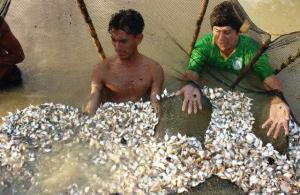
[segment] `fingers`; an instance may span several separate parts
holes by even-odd
[[[90,108],[88,106],[88,105],[82,108],[82,113],[85,115],[89,115],[90,113]]]
[[[198,106],[200,110],[202,108],[201,104],[199,107],[198,101],[193,101],[189,100],[186,98],[185,98],[182,105],[182,111],[186,111],[186,108],[189,115],[190,114],[193,112],[195,115],[198,111]]]
[[[276,127],[273,138],[276,139],[277,139],[279,133],[281,128],[281,125],[279,124],[277,124]]]
[[[194,114],[196,114],[198,110],[197,105],[197,101],[193,101],[193,106]]]
[[[176,96],[180,96],[183,95],[183,89],[178,90],[175,94]]]
[[[182,106],[182,111],[184,112],[185,111],[189,101],[188,100],[187,98],[184,98]]]
[[[276,125],[276,123],[272,123],[272,124],[267,133],[267,136],[270,136]]]
[[[189,101],[188,104],[188,114],[191,114],[193,110],[193,101]]]
[[[288,123],[288,121],[283,124],[283,125],[285,132],[285,136],[287,136],[289,132]]]
[[[272,119],[270,117],[269,120],[268,118],[262,126],[262,128],[264,128],[270,123],[272,123]]]
[[[198,106],[199,110],[203,110],[202,109],[201,96],[198,96],[200,97],[196,99],[196,102]]]

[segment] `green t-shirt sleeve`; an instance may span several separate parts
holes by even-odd
[[[212,41],[211,37],[212,36],[208,35],[197,41],[193,50],[191,56],[189,60],[188,66],[188,70],[193,70],[191,71],[199,72],[201,71],[209,56],[209,51]]]
[[[272,68],[269,64],[269,58],[267,54],[263,53],[256,62],[253,67],[254,72],[258,75],[261,80],[263,80],[268,77],[272,75],[274,73]],[[247,46],[250,46],[246,49],[249,50],[245,53],[248,53],[246,63],[248,64],[253,58],[256,54],[260,47],[258,43],[253,40],[252,39],[252,43]]]
[[[268,77],[270,76],[274,73],[272,68],[269,64],[269,59],[267,54],[263,53],[259,58],[255,64],[254,67],[253,66],[255,72],[257,73],[261,80],[263,80]]]

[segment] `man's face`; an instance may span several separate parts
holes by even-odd
[[[237,44],[239,37],[239,35],[237,31],[231,27],[229,26],[223,26],[221,27],[217,26],[213,26],[213,30],[214,40],[217,45],[223,54],[229,51],[233,51],[235,48]]]
[[[141,41],[142,39],[142,34],[135,35],[129,34],[126,32],[122,30],[112,29],[111,32],[111,37],[112,43],[119,58],[122,59],[127,59],[133,54],[137,51],[137,47]]]

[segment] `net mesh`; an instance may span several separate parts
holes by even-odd
[[[34,1],[24,0],[22,1],[12,1],[5,19],[22,45],[26,56],[25,60],[20,66],[23,73],[25,92],[29,93],[23,99],[28,99],[23,106],[33,103],[31,97],[39,97],[37,101],[43,102],[50,101],[57,101],[82,107],[89,93],[90,77],[94,65],[101,61],[101,56],[97,54],[97,50],[91,38],[88,27],[80,10],[76,0],[45,1],[39,0]],[[184,71],[189,58],[188,54],[193,37],[193,33],[203,5],[204,0],[194,0],[183,2],[179,0],[162,1],[158,0],[129,0],[125,1],[115,0],[108,1],[104,0],[97,1],[84,1],[102,46],[107,56],[114,55],[109,33],[107,32],[108,22],[112,14],[121,9],[131,8],[140,11],[144,18],[145,22],[144,39],[140,47],[141,52],[162,64],[166,75],[165,87],[172,91],[177,91],[181,84],[178,79]],[[270,62],[281,80],[289,80],[285,87],[286,98],[290,103],[297,119],[300,119],[300,105],[298,101],[300,94],[294,93],[294,89],[299,89],[297,75],[289,72],[299,70],[299,47],[300,43],[299,32],[294,32],[280,37],[272,41],[266,52],[269,54]],[[237,13],[243,22],[246,18],[250,23],[250,29],[246,34],[262,44],[271,37],[269,33],[265,32],[254,24],[237,0],[231,0]],[[218,73],[215,78],[203,77],[203,83],[211,87],[227,87],[223,83],[232,84],[236,77]],[[224,0],[209,1],[198,38],[211,32],[209,17],[213,8]],[[264,88],[257,78],[253,80],[253,75],[249,74],[239,85],[238,89],[248,92],[260,90]],[[7,1],[3,1],[2,7],[7,6]],[[18,98],[14,103],[18,109]],[[4,105],[1,109],[7,110]]]
[[[11,1],[9,10],[6,15],[5,19],[23,47],[26,57],[20,66],[23,73],[25,90],[31,93],[36,92],[45,96],[43,102],[50,100],[54,102],[57,98],[62,103],[82,105],[85,97],[89,93],[90,77],[93,66],[101,60],[93,43],[87,26],[80,11],[76,0],[54,0],[50,1],[38,0]],[[203,0],[191,0],[187,1],[177,0],[170,0],[166,1],[158,0],[103,0],[91,1],[85,0],[86,5],[102,46],[107,56],[113,55],[114,51],[111,42],[109,33],[107,32],[108,22],[112,14],[121,9],[133,8],[139,11],[143,15],[145,22],[144,39],[140,47],[141,52],[162,64],[166,75],[165,87],[173,91],[177,90],[180,82],[175,78],[181,76],[176,73],[183,73],[188,59],[188,53]],[[280,37],[272,41],[267,51],[269,55],[271,65],[278,71],[278,77],[282,80],[288,81],[289,85],[285,87],[287,98],[295,110],[300,110],[300,106],[297,99],[300,94],[295,93],[295,89],[299,89],[300,85],[296,74],[290,74],[299,71],[299,58],[300,32],[294,32]],[[248,19],[251,25],[250,29],[246,34],[252,37],[260,43],[265,42],[271,36],[255,25],[243,9],[237,0],[231,0],[241,20]],[[209,22],[209,16],[213,8],[223,0],[209,1],[198,38],[212,31]],[[241,86],[263,89],[260,85],[248,83],[249,79],[242,82]],[[217,87],[220,83],[214,79],[208,79],[208,83]],[[234,79],[226,80],[224,76],[217,76],[230,84]],[[296,118],[300,120],[300,112],[295,112]],[[3,7],[8,6],[4,0]],[[18,105],[17,101],[10,103]],[[28,102],[33,103],[30,95],[31,100]]]
[[[81,106],[89,92],[90,76],[94,65],[101,60],[102,56],[98,55],[90,35],[88,27],[84,20],[76,0],[45,1],[39,0],[34,1],[24,0],[22,1],[12,1],[8,12],[5,18],[23,47],[26,56],[25,60],[20,66],[23,73],[25,91],[30,93],[37,92],[38,96],[42,96],[41,102],[49,101],[56,101]],[[181,84],[177,79],[184,70],[189,57],[187,54],[189,50],[198,17],[203,5],[203,1],[196,0],[183,2],[179,0],[162,1],[158,0],[129,0],[125,1],[115,0],[110,1],[100,0],[98,1],[85,1],[87,9],[103,48],[107,56],[114,55],[109,33],[107,32],[108,22],[112,14],[121,9],[132,8],[141,12],[145,20],[144,39],[140,47],[141,52],[162,64],[166,75],[165,87],[172,91],[176,91]],[[292,74],[287,70],[298,71],[300,37],[297,31],[280,37],[272,41],[266,52],[269,54],[271,64],[281,80],[289,80],[284,92],[287,96],[287,100],[292,103],[292,107],[298,121],[300,116],[298,100],[300,94],[295,93],[289,86],[299,89],[297,74]],[[232,0],[236,12],[243,22],[246,18],[250,23],[250,29],[246,34],[252,37],[262,44],[271,36],[254,24],[237,0]],[[211,31],[209,16],[213,8],[224,0],[209,1],[198,38]],[[251,75],[244,79],[240,84],[238,89],[246,89],[250,91],[263,89],[262,85],[254,82]],[[220,86],[220,82],[231,84],[235,80],[234,76],[227,79],[226,75],[216,75],[219,80],[208,78],[206,84],[212,87]],[[9,5],[9,1],[3,1],[2,10]]]
[[[45,60],[44,55],[38,54],[47,54],[47,58],[54,59],[51,63],[58,64],[75,64],[73,62],[85,64],[84,68],[98,62],[96,52],[88,34],[87,27],[78,8],[77,2],[64,0],[47,2],[40,0],[34,2],[27,0],[21,1],[13,1],[7,19],[9,23],[17,34],[25,49],[28,57],[25,63],[34,64],[38,64],[38,69],[47,67],[42,62],[48,63],[51,60]],[[146,25],[144,33],[144,40],[140,50],[147,55],[153,58],[165,66],[170,68],[165,68],[167,72],[179,65],[185,65],[187,61],[187,55],[177,46],[179,45],[188,52],[197,19],[204,1],[198,0],[183,2],[177,0],[165,1],[154,0],[150,1],[144,0],[140,1],[136,0],[122,1],[101,1],[85,1],[86,5],[99,37],[102,45],[107,55],[113,55],[113,50],[107,30],[108,21],[111,15],[120,9],[129,8],[136,9],[141,12],[144,17]],[[297,32],[281,37],[275,40],[268,51],[270,55],[270,62],[275,69],[279,69],[282,63],[285,62],[290,55],[295,55],[299,46],[299,37]],[[236,10],[242,20],[247,19],[251,22],[251,29],[246,33],[261,43],[271,36],[259,28],[252,22],[237,0],[232,0]],[[209,1],[202,25],[199,36],[200,37],[212,31],[209,22],[209,16],[214,6],[222,2],[222,0]]]

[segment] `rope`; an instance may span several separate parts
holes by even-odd
[[[8,11],[11,1],[12,0],[5,0],[2,7],[1,6],[0,13],[0,26],[1,26],[4,19]]]
[[[257,61],[261,55],[268,47],[271,41],[270,42],[270,38],[268,38],[263,44],[260,49],[261,50],[258,50],[256,54],[253,58],[245,67],[244,71],[242,72],[241,73],[234,83],[232,84],[230,88],[233,89],[234,89],[237,84],[245,77],[252,68]]]
[[[194,45],[198,37],[200,30],[203,19],[207,9],[208,3],[209,0],[204,0],[201,5],[201,10],[196,24],[196,28],[194,32],[192,43],[190,45],[190,50],[189,54],[190,56],[194,47]]]
[[[85,20],[85,21],[88,25],[90,32],[91,35],[97,48],[99,54],[101,55],[102,59],[105,59],[106,57],[105,53],[101,44],[99,40],[95,29],[92,21],[90,17],[85,3],[84,0],[77,0],[78,4],[78,5]]]
[[[12,0],[5,0],[2,7],[1,7],[0,11],[0,15],[3,20],[6,15],[8,11],[11,1]]]

